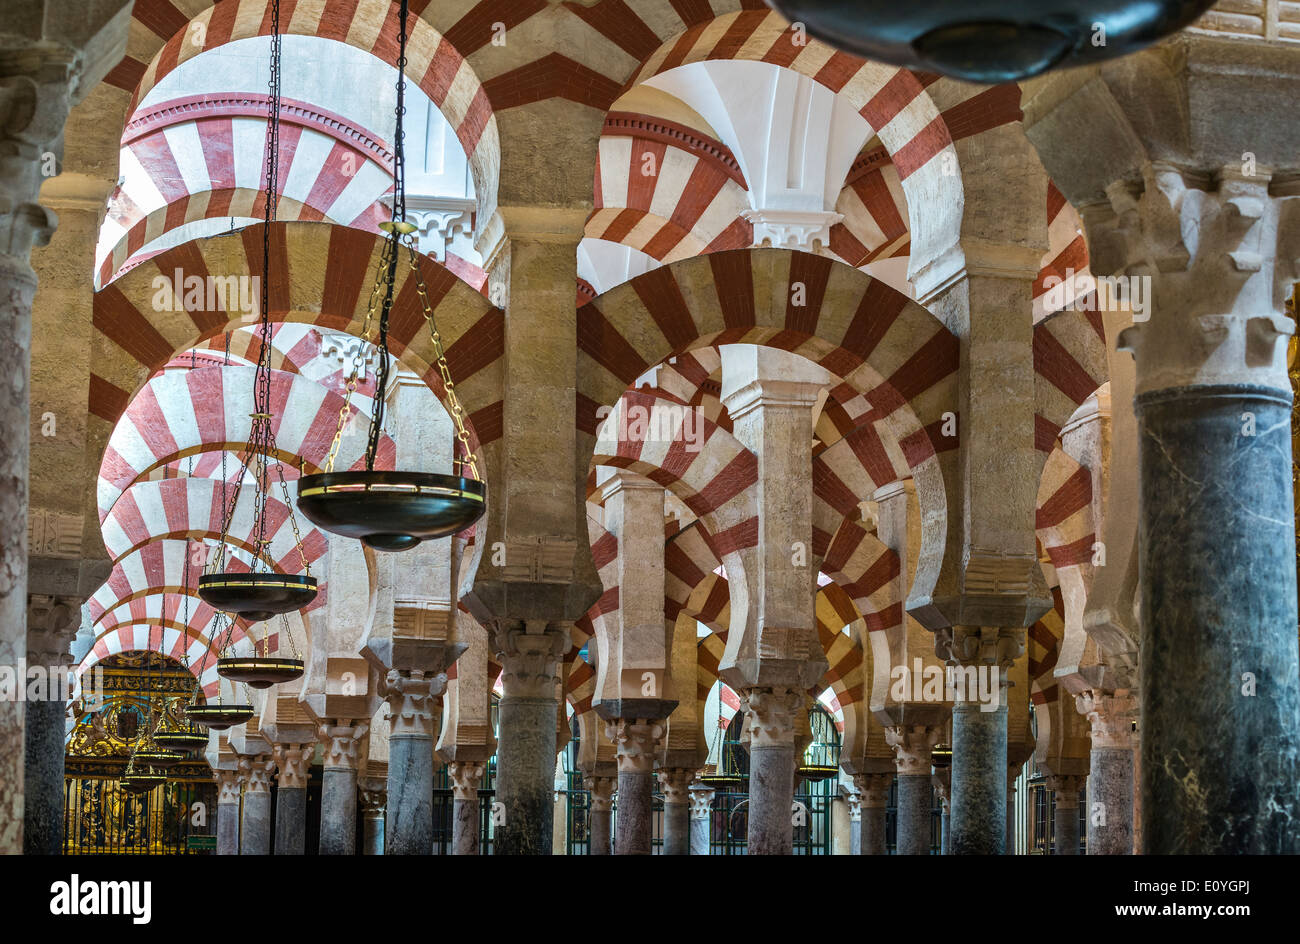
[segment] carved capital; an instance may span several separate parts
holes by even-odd
[[[274,764],[278,772],[277,783],[281,789],[306,789],[310,764],[315,745],[305,744],[283,744],[275,743],[272,749]]]
[[[27,659],[29,664],[47,666],[71,664],[70,645],[80,627],[81,603],[75,599],[28,593],[27,604]]]
[[[1077,808],[1079,801],[1079,794],[1083,790],[1087,777],[1083,775],[1051,775],[1046,778],[1046,786],[1055,793],[1055,805],[1059,808]]]
[[[560,659],[571,641],[563,623],[529,620],[524,622],[496,627],[492,634],[492,642],[497,658],[503,669],[502,676],[504,696],[544,698],[554,697]]]
[[[894,778],[893,774],[876,773],[874,774],[857,774],[853,778],[863,808],[883,808],[887,806],[889,793]]]
[[[453,796],[455,800],[466,801],[477,801],[479,788],[486,772],[486,763],[478,761],[457,761],[448,764],[448,773],[452,782]]]
[[[240,800],[241,788],[240,772],[235,769],[222,769],[215,771],[214,775],[218,785],[218,804],[238,804]]]
[[[856,794],[848,794],[845,798],[848,806],[850,822],[860,822],[862,811],[862,799],[860,795]]]
[[[269,793],[271,785],[271,778],[274,771],[275,765],[270,755],[264,754],[239,757],[238,768],[239,777],[244,786],[245,793]]]
[[[605,732],[608,739],[615,745],[619,773],[628,772],[648,773],[653,770],[658,746],[665,733],[665,727],[661,721],[641,719],[616,719],[606,724]]]
[[[325,746],[323,765],[325,769],[339,769],[356,770],[358,766],[360,741],[368,731],[368,722],[349,725],[321,725],[318,731],[318,736]]]
[[[798,713],[804,710],[807,699],[803,693],[782,688],[750,689],[745,692],[745,700],[750,748],[793,746],[795,735],[799,725]]]
[[[387,781],[381,778],[371,777],[362,780],[358,783],[363,813],[369,818],[383,818],[386,810],[387,792]]]
[[[936,727],[921,725],[899,725],[885,728],[885,739],[895,752],[897,772],[901,775],[929,774],[931,770],[933,749],[942,734],[942,730]]]
[[[426,678],[420,671],[389,670],[380,688],[380,693],[385,699],[390,711],[391,737],[415,737],[432,739],[435,733],[434,716],[438,698],[446,689],[447,677],[444,673]]]
[[[1090,721],[1092,744],[1093,749],[1112,749],[1131,750],[1136,747],[1136,733],[1133,729],[1138,715],[1137,697],[1128,689],[1109,694],[1088,689],[1075,697],[1076,710]]]
[[[691,806],[690,815],[693,820],[707,820],[711,814],[713,800],[716,792],[714,788],[701,784],[692,784],[689,789]]]
[[[999,671],[1001,684],[1005,685],[1007,681],[1006,675],[1011,666],[1025,651],[1027,632],[1024,627],[986,627],[958,625],[935,630],[935,653],[949,666],[985,666],[996,667]]]
[[[617,780],[613,777],[593,777],[588,780],[591,803],[591,809],[595,812],[609,812],[612,808],[613,797],[617,786]]]
[[[666,804],[684,805],[692,801],[691,785],[698,772],[692,768],[668,768],[659,770],[657,774],[660,790]]]

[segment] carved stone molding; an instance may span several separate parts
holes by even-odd
[[[658,770],[657,776],[664,802],[668,804],[683,805],[692,801],[690,790],[691,785],[698,772],[690,768],[669,768]]]
[[[275,765],[270,755],[264,754],[239,757],[238,765],[239,777],[243,784],[246,793],[269,793],[271,785],[271,778],[274,771]]]
[[[486,772],[486,763],[477,761],[459,761],[448,764],[448,772],[452,785],[454,799],[467,802],[477,801],[479,788]]]
[[[28,514],[28,556],[64,559],[78,559],[81,555],[84,520],[83,516],[56,512],[32,507]]]
[[[1049,775],[1046,779],[1046,786],[1055,793],[1055,805],[1059,808],[1077,808],[1079,801],[1079,794],[1083,789],[1087,778],[1083,775]]]
[[[443,674],[425,678],[420,672],[405,673],[398,670],[390,670],[381,686],[380,694],[384,696],[390,711],[391,737],[411,737],[432,738],[435,734],[434,716],[438,698],[446,690],[447,676]]]
[[[901,775],[912,775],[929,774],[931,770],[933,749],[942,734],[942,728],[922,725],[899,725],[885,728],[885,739],[895,752],[897,772]]]
[[[616,719],[606,724],[605,732],[608,739],[615,745],[617,762],[619,772],[630,772],[647,773],[653,770],[658,747],[666,731],[662,722],[657,720],[637,719],[633,720]]]
[[[1090,690],[1075,696],[1076,710],[1089,720],[1091,726],[1092,748],[1131,750],[1136,747],[1136,733],[1133,729],[1133,724],[1138,715],[1138,702],[1135,694],[1125,689],[1111,694]]]
[[[312,744],[281,744],[277,743],[272,745],[272,756],[277,772],[277,784],[282,789],[306,789],[310,764],[314,748]]]
[[[935,652],[947,665],[964,666],[996,666],[1000,671],[1001,683],[1005,685],[1007,672],[1012,665],[1025,651],[1027,633],[1024,627],[987,627],[958,625],[935,630]]]
[[[323,765],[325,769],[339,769],[356,770],[358,766],[360,741],[368,731],[368,722],[349,725],[321,725],[318,731],[318,736],[325,745],[324,760]]]
[[[755,748],[792,746],[796,732],[799,726],[797,714],[804,709],[807,699],[803,693],[781,688],[750,689],[745,692],[745,700],[747,708],[747,729],[751,750]]]
[[[590,792],[591,808],[593,812],[609,812],[612,808],[613,797],[617,783],[616,777],[592,777],[587,780]]]

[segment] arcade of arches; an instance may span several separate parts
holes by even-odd
[[[1300,23],[1281,0],[1222,2],[1192,27],[1139,54],[992,88],[860,60],[812,40],[755,0],[413,1],[405,125],[407,214],[488,503],[468,530],[394,554],[290,518],[298,479],[326,467],[337,430],[340,468],[358,468],[376,412],[382,468],[444,473],[462,453],[412,276],[399,273],[387,355],[362,330],[393,200],[396,2],[283,2],[278,212],[264,223],[270,0],[106,0],[93,4],[0,0],[0,527],[0,850],[368,854],[1054,854],[1277,853],[1298,851],[1300,715],[1289,361],[1290,297],[1300,274],[1300,124],[1286,120],[1300,96]],[[194,589],[203,564],[220,541],[242,562],[262,548],[288,574],[309,563],[321,589],[308,608],[268,623],[227,622]],[[186,698],[254,706],[146,794],[116,786],[142,732],[173,723]],[[263,538],[250,514],[223,515],[251,439],[255,366],[267,360],[283,492],[269,493]],[[215,670],[222,652],[301,656],[302,677],[264,690],[241,689]],[[16,696],[41,666],[72,675],[69,692]],[[269,282],[269,332],[248,311],[248,284]]]

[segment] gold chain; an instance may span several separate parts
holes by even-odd
[[[436,356],[436,362],[441,375],[449,407],[456,429],[456,438],[460,443],[466,458],[454,461],[463,467],[468,466],[471,478],[479,479],[475,453],[470,449],[468,433],[464,421],[464,415],[447,362],[440,333],[437,328],[424,280],[418,264],[418,254],[412,241],[405,244],[410,256],[410,268],[415,275],[424,317],[428,325]]]
[[[310,565],[305,552],[294,512],[294,504],[290,496],[283,473],[283,467],[277,458],[276,469],[284,503],[288,511],[289,520],[294,535],[296,547],[299,553],[305,576],[311,577]]]
[[[366,345],[369,341],[371,326],[383,287],[389,260],[393,251],[391,239],[383,239],[381,255],[367,310],[359,337],[362,342],[357,345],[347,386],[343,405],[340,410],[338,424],[324,467],[326,473],[332,472],[337,458],[344,429],[352,412],[352,398],[356,389],[361,370],[364,365]]]

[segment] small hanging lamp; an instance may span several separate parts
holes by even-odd
[[[837,743],[822,737],[826,725],[830,723],[829,716],[815,707],[810,707],[807,712],[809,721],[811,741],[803,753],[796,771],[797,775],[806,781],[817,782],[837,777],[839,772],[839,748]]]
[[[167,712],[165,699],[158,725],[154,732],[154,742],[162,748],[187,754],[201,751],[206,748],[209,738],[207,732],[200,729],[188,715],[187,710],[198,698],[199,686],[197,675],[194,686],[188,698],[175,708],[175,725],[167,725]],[[191,581],[190,554],[186,552],[183,575],[182,616],[180,623],[182,634],[186,634],[189,626]],[[181,658],[183,667],[190,672],[188,635],[183,641]],[[193,476],[193,456],[187,458],[187,480]],[[191,367],[195,365],[193,350],[191,356]]]
[[[167,775],[160,767],[150,763],[147,759],[150,754],[155,753],[157,749],[152,743],[150,735],[152,724],[152,698],[149,698],[149,711],[150,717],[145,720],[143,732],[132,746],[126,769],[119,781],[122,788],[130,793],[145,793],[157,786],[166,783]],[[146,687],[149,687],[148,678],[148,665],[146,665]]]
[[[713,756],[716,751],[717,761],[712,770],[707,770],[697,778],[702,784],[715,790],[732,793],[744,780],[736,764],[732,763],[725,735],[726,726],[722,724],[722,688],[718,689],[718,712],[713,741],[709,754]]]
[[[280,88],[279,0],[272,1],[270,88],[266,148],[267,171],[260,309],[261,346],[254,378],[254,406],[248,444],[241,457],[242,471],[223,519],[221,537],[206,573],[199,580],[199,596],[215,608],[255,622],[307,606],[317,594],[317,581],[311,575],[279,459],[274,461],[304,573],[292,574],[277,572],[269,553],[267,502],[270,486],[269,457],[278,456],[271,412],[270,239],[278,201],[278,171]],[[254,491],[251,566],[249,572],[226,572],[227,536],[246,478],[251,478]],[[223,500],[225,495],[224,458],[223,454]]]
[[[1021,80],[1053,68],[1093,63],[1134,52],[1187,26],[1209,9],[1216,0],[943,0],[775,0],[768,0],[769,5],[817,39],[863,58],[988,84]]]
[[[333,471],[344,429],[352,410],[351,401],[364,360],[360,345],[348,381],[345,402],[323,473],[304,476],[299,482],[298,507],[309,520],[326,531],[358,539],[376,550],[399,551],[462,531],[485,513],[486,484],[478,479],[476,457],[470,449],[463,410],[455,389],[411,235],[417,227],[406,220],[403,129],[408,3],[403,0],[400,5],[393,208],[392,219],[380,225],[386,235],[361,335],[368,340],[377,307],[379,311],[376,345],[379,353],[373,408],[363,470],[337,472]],[[382,429],[389,370],[388,329],[399,260],[405,252],[417,287],[456,431],[459,452],[465,456],[453,462],[470,477],[417,472],[375,470],[374,465]]]

